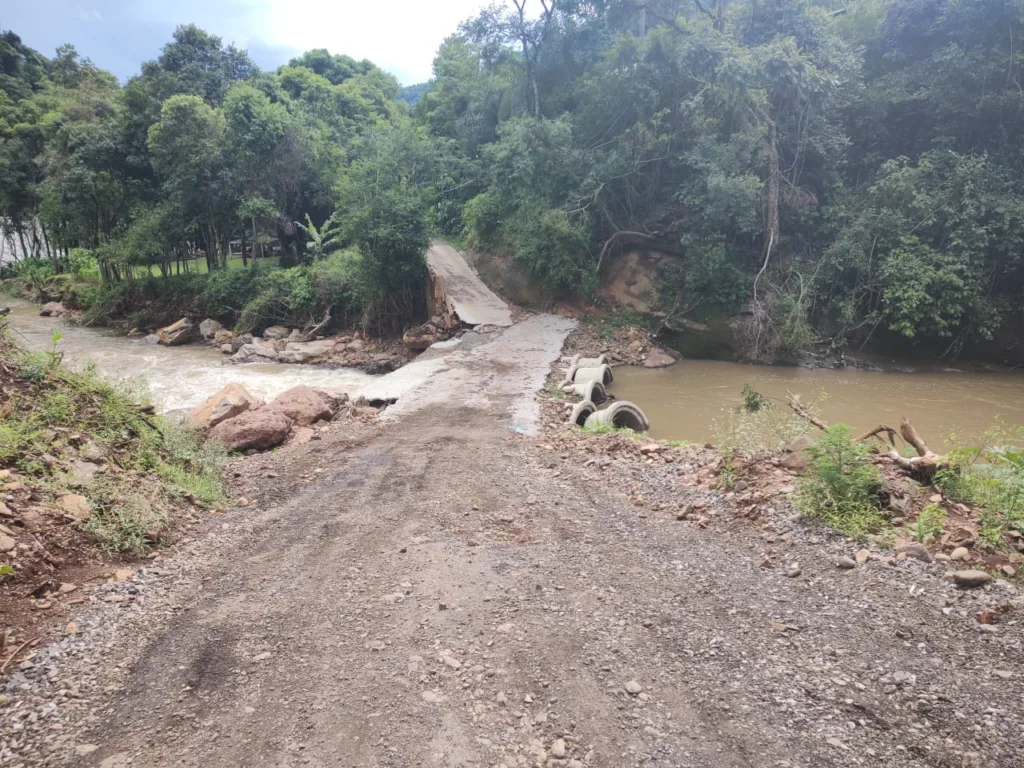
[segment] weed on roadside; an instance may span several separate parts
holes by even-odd
[[[881,478],[878,470],[871,462],[869,447],[853,440],[851,427],[838,423],[823,433],[816,444],[807,449],[811,460],[808,472],[799,482],[795,504],[805,517],[823,522],[830,527],[856,538],[861,539],[884,528],[888,524],[877,505]]]

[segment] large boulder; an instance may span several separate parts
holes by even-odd
[[[224,421],[256,408],[262,405],[262,401],[252,395],[242,385],[232,382],[202,403],[198,405],[189,412],[189,420],[195,425],[205,429],[210,429]]]
[[[331,418],[337,409],[333,407],[332,403],[325,395],[310,387],[303,385],[299,385],[284,392],[263,409],[277,413],[281,413],[300,426],[307,426],[317,421]]]
[[[172,346],[181,345],[193,340],[197,335],[198,331],[196,326],[187,318],[183,318],[169,326],[162,328],[157,331],[158,343],[167,346]]]
[[[222,323],[208,317],[199,324],[199,333],[202,338],[207,341],[212,340],[217,332],[223,329]]]
[[[283,326],[272,326],[263,331],[263,338],[270,340],[279,340],[286,339],[291,333],[290,329]]]
[[[40,316],[47,317],[59,317],[67,314],[67,309],[59,302],[51,302],[44,304],[40,311]]]
[[[669,366],[675,363],[676,359],[670,355],[667,351],[656,346],[651,348],[644,361],[644,367],[649,368],[661,368]]]
[[[291,341],[287,342],[285,350],[279,354],[279,362],[302,363],[329,354],[334,350],[335,342],[331,339],[303,342]]]
[[[231,339],[230,342],[224,342],[231,344],[233,351],[237,353],[242,346],[253,343],[254,339],[253,335],[250,333],[245,333]]]
[[[266,362],[270,361],[275,362],[278,360],[278,352],[274,347],[267,343],[255,342],[242,345],[231,359],[231,362],[239,363],[248,362]]]
[[[250,410],[221,422],[210,431],[210,438],[220,441],[229,451],[243,451],[248,449],[265,450],[281,444],[289,434],[293,421],[283,413],[265,408]]]
[[[402,342],[409,350],[424,350],[431,346],[432,344],[445,338],[439,328],[431,323],[427,323],[407,330],[403,335]]]

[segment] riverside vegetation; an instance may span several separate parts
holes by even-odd
[[[145,385],[127,380],[114,385],[101,379],[93,369],[70,370],[56,350],[60,335],[55,333],[53,351],[30,352],[18,346],[0,324],[0,485],[5,495],[0,507],[0,545],[4,560],[4,578],[24,584],[91,559],[89,551],[93,544],[112,554],[137,557],[172,538],[194,507],[211,507],[223,500],[221,469],[226,453],[216,442],[204,442],[200,434],[183,423],[160,416],[146,402]]]
[[[592,293],[604,263],[630,248],[652,249],[671,257],[658,280],[655,306],[670,327],[679,317],[746,310],[745,355],[769,362],[816,343],[834,349],[875,339],[917,345],[931,355],[984,354],[1006,359],[1006,340],[1019,325],[1024,282],[1020,259],[1024,212],[1018,157],[1024,142],[1020,80],[1024,10],[1022,0],[855,0],[714,0],[526,2],[489,7],[454,30],[437,51],[431,82],[401,92],[394,79],[369,62],[312,50],[272,72],[259,71],[247,54],[194,27],[180,27],[160,56],[122,86],[66,45],[50,60],[4,32],[0,113],[0,214],[6,238],[62,274],[87,261],[104,284],[81,293],[94,317],[145,314],[159,301],[200,301],[221,319],[259,326],[290,315],[293,323],[332,315],[387,329],[423,321],[422,253],[429,230],[462,239],[486,254],[506,255],[551,298]],[[199,261],[210,274],[272,252],[279,263],[272,273],[206,290],[208,278],[180,277]],[[316,283],[307,266],[332,255],[329,290]],[[228,258],[234,240],[242,256]]]

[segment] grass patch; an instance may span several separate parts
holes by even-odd
[[[980,507],[979,538],[988,549],[995,550],[1005,548],[1005,537],[1010,530],[1024,532],[1024,449],[1017,447],[1024,445],[1024,427],[1010,427],[998,421],[984,433],[978,445],[953,450],[947,456],[949,463],[936,474],[935,482],[950,499]]]
[[[95,535],[101,548],[140,555],[159,538],[153,533],[170,525],[174,505],[183,499],[208,507],[222,500],[221,471],[226,454],[215,442],[204,443],[198,433],[185,425],[154,414],[148,403],[148,394],[144,382],[130,380],[114,384],[101,379],[92,365],[76,371],[65,366],[56,348],[60,335],[54,335],[54,351],[29,353],[16,345],[0,324],[0,467],[15,467],[43,488],[59,489],[64,471],[83,458],[104,459],[107,472],[97,474],[84,492],[96,512],[82,523],[83,529]]]
[[[582,432],[593,435],[618,434],[635,439],[645,438],[648,433],[642,432],[638,432],[626,427],[617,427],[607,424],[600,423],[593,425],[586,425],[581,428]]]

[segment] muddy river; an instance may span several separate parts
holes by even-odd
[[[144,378],[154,402],[163,411],[191,408],[231,381],[241,383],[256,396],[270,398],[291,387],[299,384],[351,392],[364,388],[376,378],[354,369],[329,369],[289,364],[225,364],[225,356],[213,348],[197,345],[168,348],[110,334],[102,330],[67,325],[57,319],[39,317],[37,305],[5,298],[0,303],[11,306],[12,311],[8,318],[11,327],[24,344],[34,349],[52,349],[52,331],[57,328],[63,336],[56,347],[72,365],[80,366],[90,359],[105,378],[116,380]]]
[[[998,416],[1009,424],[1024,425],[1024,371],[1004,373],[948,369],[890,372],[854,370],[809,370],[792,367],[753,366],[721,361],[683,360],[668,368],[658,370],[624,367],[615,368],[611,390],[617,398],[633,401],[643,409],[650,419],[653,437],[706,442],[714,438],[713,421],[742,402],[741,391],[746,383],[764,395],[784,401],[787,391],[799,394],[805,402],[826,393],[819,414],[829,423],[844,422],[863,432],[882,423],[898,427],[901,417],[908,416],[926,439],[937,447],[954,434],[966,439],[982,433]]]
[[[897,425],[903,415],[909,416],[927,440],[938,445],[951,433],[967,437],[982,433],[998,416],[1011,424],[1024,424],[1024,372],[1001,373],[982,371],[935,369],[916,372],[877,372],[857,370],[808,370],[796,368],[751,366],[719,361],[685,360],[665,370],[616,367],[613,395],[636,402],[648,414],[655,438],[707,441],[714,438],[713,421],[741,402],[741,389],[747,383],[766,396],[784,399],[788,389],[808,401],[823,392],[827,395],[820,414],[829,422],[843,422],[864,430],[882,423]],[[12,308],[9,324],[30,348],[49,349],[55,327],[63,336],[57,347],[74,366],[93,360],[101,374],[112,379],[145,379],[155,404],[167,411],[192,407],[229,382],[239,382],[256,395],[268,398],[298,384],[383,396],[400,396],[404,373],[414,384],[423,379],[415,371],[432,361],[404,368],[387,378],[373,377],[353,369],[330,369],[284,364],[229,365],[218,351],[201,345],[167,348],[109,334],[102,330],[69,326],[56,319],[38,317],[38,307],[22,301],[4,299]],[[388,390],[384,395],[375,392],[382,387]]]

